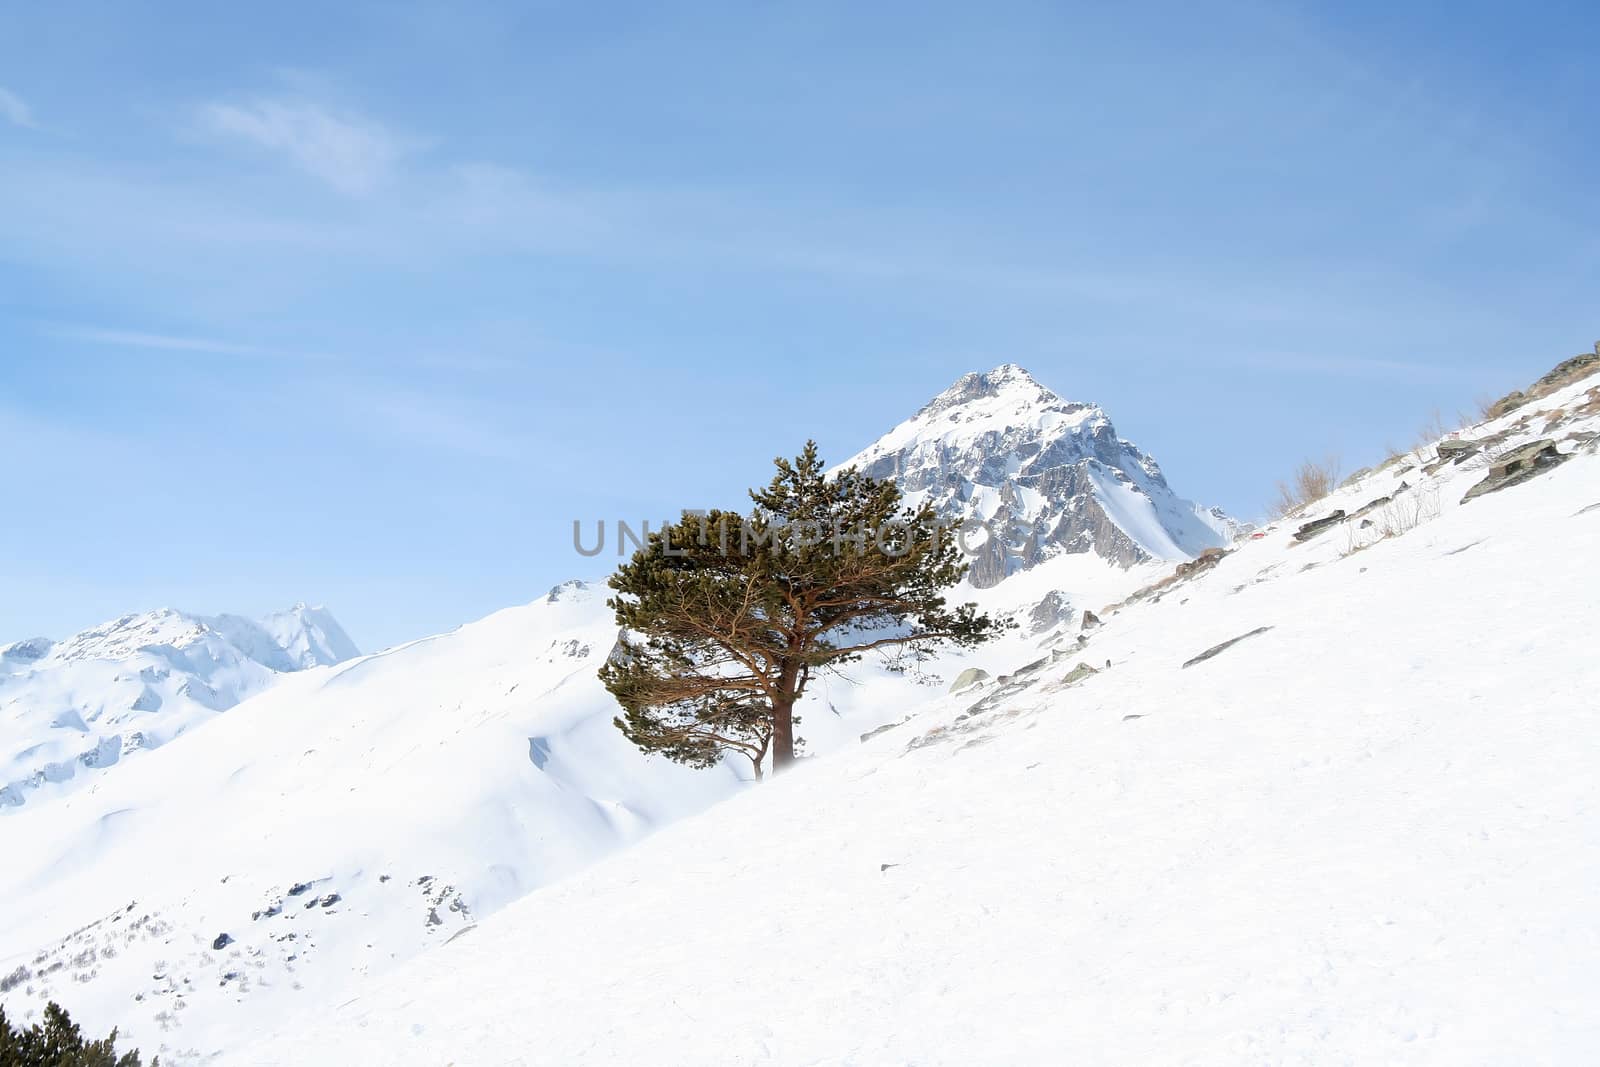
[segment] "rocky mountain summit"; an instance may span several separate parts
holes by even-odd
[[[1202,507],[1179,497],[1169,487],[1155,459],[1118,435],[1108,415],[1096,405],[1062,399],[1013,363],[984,373],[968,373],[904,422],[844,464],[857,466],[872,477],[896,479],[913,506],[930,499],[946,521],[967,527],[966,545],[974,551],[971,578],[980,589],[993,586],[1009,575],[1062,553],[1093,553],[1123,568],[1150,559],[1186,559],[1232,541],[1240,525],[1218,509]]]

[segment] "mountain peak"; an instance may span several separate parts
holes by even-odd
[[[302,604],[257,620],[234,615],[199,616],[168,608],[124,615],[54,643],[41,637],[0,647],[0,704],[8,713],[0,719],[0,809],[20,805],[43,789],[51,796],[70,788],[82,771],[107,769],[135,751],[157,747],[202,721],[275,684],[283,674],[341,662],[361,654],[331,614],[323,608]]]
[[[271,614],[260,620],[260,624],[275,644],[287,653],[293,670],[335,664],[360,656],[361,652],[332,614],[325,607],[300,601],[289,609]]]
[[[985,523],[994,531],[972,564],[972,581],[983,587],[1056,554],[1090,552],[1123,567],[1151,558],[1184,559],[1230,540],[1232,522],[1172,494],[1155,460],[1118,435],[1109,418],[1097,405],[1063,399],[1014,362],[987,371],[966,374],[905,421],[846,463],[875,478],[896,480],[912,506],[929,501],[947,523]]]
[[[1083,410],[1093,406],[1069,402],[1034,379],[1027,370],[1015,363],[1004,363],[987,372],[972,372],[964,375],[921,409],[913,419],[932,418],[955,409],[981,408],[975,416],[981,418],[999,411],[1014,415],[1040,407],[1055,407],[1067,412]]]

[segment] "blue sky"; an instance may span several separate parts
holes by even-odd
[[[134,609],[261,612],[301,599],[326,602],[368,649],[444,629],[604,568],[571,551],[571,519],[658,517],[679,508],[732,502],[810,436],[837,460],[862,447],[964,372],[1014,360],[1065,396],[1099,402],[1187,496],[1253,517],[1295,459],[1333,451],[1359,467],[1428,420],[1521,385],[1600,338],[1600,14],[1591,3],[1549,4],[829,4],[31,4],[0,2],[0,545],[0,639],[62,634]]]

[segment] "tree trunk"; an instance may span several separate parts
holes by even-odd
[[[783,702],[775,702],[773,708],[773,731],[771,747],[772,757],[772,769],[774,774],[784,769],[794,761],[793,717],[792,713],[793,699]]]
[[[793,707],[797,699],[801,673],[801,664],[797,653],[799,645],[797,639],[791,638],[788,655],[780,661],[780,670],[773,702],[773,733],[771,743],[773,773],[777,774],[795,761],[793,721]]]

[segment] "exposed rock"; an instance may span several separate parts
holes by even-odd
[[[0,994],[8,992],[12,989],[26,982],[33,977],[33,973],[27,966],[19,964],[15,969],[4,976],[0,976]]]
[[[1480,449],[1476,442],[1462,439],[1448,439],[1438,442],[1437,451],[1440,459],[1453,463],[1458,464],[1478,453]]]
[[[620,631],[611,649],[607,655],[607,662],[614,665],[626,666],[633,661],[633,647],[627,637],[626,631]]]
[[[1031,662],[1015,670],[1008,677],[1013,679],[1025,677],[1035,673],[1049,664],[1054,656],[1046,656]]]
[[[969,668],[964,670],[959,674],[950,687],[949,692],[954,693],[971,687],[986,681],[991,677],[988,672],[980,668]]]
[[[227,933],[225,932],[218,935],[214,940],[212,945],[213,950],[220,951],[230,944],[235,940]]]
[[[1195,559],[1179,564],[1175,570],[1175,577],[1179,580],[1186,579],[1213,567],[1229,554],[1227,550],[1213,547],[1203,550]]]
[[[1220,548],[1209,548],[1204,550],[1194,559],[1178,564],[1171,574],[1136,591],[1120,602],[1102,609],[1103,613],[1114,614],[1123,606],[1148,599],[1152,603],[1158,603],[1164,593],[1173,587],[1213,567],[1231,552]]]
[[[1346,488],[1374,472],[1374,468],[1370,467],[1364,467],[1354,472],[1345,478],[1339,485],[1340,489]]]
[[[1081,629],[1086,630],[1101,625],[1101,620],[1095,613],[1085,608],[1082,616],[1081,625]]]
[[[1086,663],[1079,662],[1062,680],[1062,684],[1067,685],[1073,684],[1097,673],[1096,669]]]
[[[1491,468],[1488,476],[1468,490],[1462,499],[1464,503],[1483,495],[1519,484],[1548,471],[1566,461],[1569,457],[1559,452],[1554,441],[1542,438],[1502,456]]]
[[[1392,502],[1393,496],[1385,496],[1374,499],[1347,517],[1351,519],[1362,518],[1371,512]],[[1371,523],[1363,522],[1363,527]]]
[[[1537,398],[1553,392],[1600,370],[1600,341],[1596,341],[1591,352],[1580,354],[1562,362],[1535,383],[1528,392]]]
[[[1346,517],[1343,509],[1338,509],[1327,516],[1307,523],[1299,527],[1293,536],[1297,542],[1304,542],[1322,533],[1343,521]]]
[[[1490,420],[1499,418],[1526,403],[1529,398],[1522,390],[1514,390],[1494,403],[1488,410],[1487,415]]]
[[[590,588],[589,583],[578,579],[569,579],[551,588],[547,594],[548,601],[552,603],[573,599]]]
[[[1593,454],[1600,449],[1600,432],[1590,431],[1579,431],[1568,434],[1565,440],[1573,445],[1573,452],[1581,450],[1589,454]]]
[[[859,740],[863,743],[874,737],[893,729],[903,724],[903,721],[884,724],[859,735]]]
[[[1029,634],[1038,634],[1054,627],[1067,620],[1071,613],[1071,604],[1066,595],[1059,591],[1053,590],[1040,600],[1029,613]]]
[[[1216,509],[1204,509],[1173,494],[1156,461],[1119,436],[1106,414],[1094,405],[1066,400],[1040,385],[1020,367],[1008,364],[982,374],[966,375],[898,427],[846,463],[877,479],[892,479],[912,500],[931,502],[942,521],[964,530],[963,547],[971,552],[969,579],[979,588],[991,587],[1010,574],[1060,554],[1094,553],[1124,568],[1174,550],[1185,556],[1230,541],[1238,525]],[[1120,501],[1116,516],[1126,516],[1128,507],[1146,517],[1138,529],[1157,532],[1149,544],[1141,543],[1100,502],[1112,487]]]
[[[1183,663],[1182,670],[1210,659],[1234,645],[1251,637],[1265,633],[1273,628],[1270,626],[1263,626],[1237,637],[1230,639],[1212,647]]]
[[[1600,370],[1600,342],[1596,342],[1593,352],[1580,354],[1559,364],[1525,391],[1514,391],[1495,403],[1488,412],[1489,419],[1498,418],[1533,400],[1546,396],[1568,385]]]

